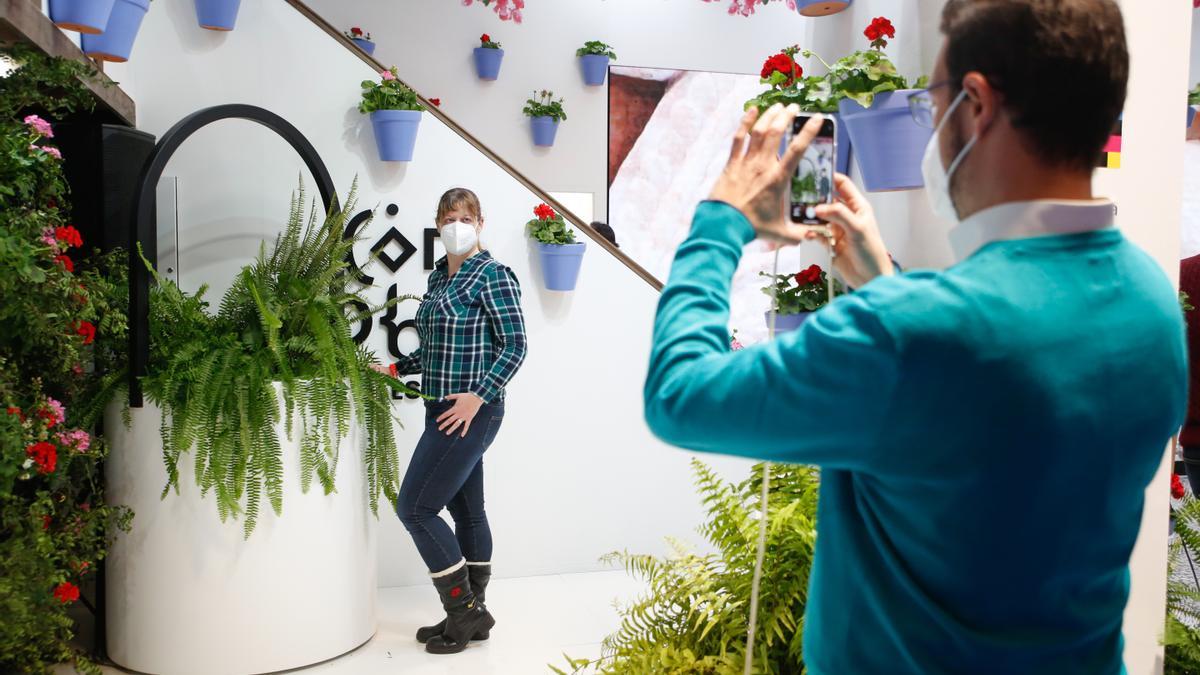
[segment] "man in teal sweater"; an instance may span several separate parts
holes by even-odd
[[[942,18],[943,45],[929,91],[912,99],[914,118],[937,128],[924,169],[934,207],[959,222],[950,235],[958,262],[945,271],[894,272],[869,205],[844,175],[835,179],[842,202],[823,209],[832,226],[837,271],[856,292],[836,300],[790,335],[733,353],[727,328],[731,279],[744,247],[758,236],[791,244],[813,236],[786,220],[788,178],[820,124],[810,122],[779,161],[775,150],[797,110],[778,107],[748,114],[710,201],[699,205],[689,238],[681,245],[659,306],[645,397],[646,419],[659,437],[684,448],[823,467],[817,545],[805,625],[804,662],[813,675],[892,673],[1120,673],[1122,666],[1122,616],[1129,589],[1128,561],[1140,526],[1144,491],[1162,460],[1168,440],[1185,417],[1186,371],[1183,325],[1174,289],[1159,266],[1113,227],[1113,204],[1092,197],[1091,170],[1124,103],[1128,66],[1122,17],[1114,0],[949,0]]]

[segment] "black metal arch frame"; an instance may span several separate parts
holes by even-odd
[[[157,223],[155,200],[157,185],[169,161],[184,141],[201,129],[215,122],[232,119],[252,121],[268,128],[284,139],[301,157],[315,179],[327,213],[338,206],[335,187],[326,166],[314,147],[297,128],[278,115],[260,107],[243,104],[226,104],[203,109],[182,119],[162,136],[142,171],[135,196],[134,220],[129,235],[129,379],[128,386],[130,407],[142,407],[143,399],[139,378],[146,374],[149,360],[149,293],[150,275],[137,253],[139,246],[146,251],[155,251]]]

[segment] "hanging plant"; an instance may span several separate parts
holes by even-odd
[[[370,33],[363,30],[362,28],[356,26],[344,32],[344,36],[352,42],[363,51],[369,55],[373,55],[376,45],[373,41]]]
[[[479,0],[486,7],[491,5],[501,21],[512,21],[518,24],[522,23],[522,11],[525,6],[524,0]],[[471,6],[475,0],[462,0],[463,6]]]
[[[526,226],[530,238],[536,242],[542,267],[544,284],[548,290],[561,291],[575,290],[586,245],[576,241],[575,232],[569,228],[561,215],[548,205],[543,203],[534,208],[535,218],[527,222]]]
[[[382,71],[380,82],[366,80],[361,82],[362,96],[359,105],[359,112],[370,116],[381,161],[412,161],[422,113],[425,109],[415,91],[400,81],[397,74],[397,69],[394,65],[391,69]]]

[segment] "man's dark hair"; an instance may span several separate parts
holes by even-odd
[[[1122,15],[1115,0],[949,0],[943,11],[941,29],[947,40],[946,58],[953,94],[958,95],[964,75],[973,71],[981,73],[1002,96],[1002,104],[1016,128],[1024,132],[1037,153],[1049,163],[1091,172],[1125,104],[1129,59]]]

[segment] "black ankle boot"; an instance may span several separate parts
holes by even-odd
[[[468,563],[467,567],[470,587],[478,602],[485,602],[485,595],[491,574],[491,563],[481,564]],[[419,628],[416,634],[418,642],[425,644],[432,638],[443,633],[447,621],[443,619],[439,624]],[[477,632],[471,637],[471,641],[484,641],[489,639],[491,630],[485,629]]]
[[[433,579],[447,616],[443,632],[430,638],[426,644],[426,652],[434,654],[450,654],[462,652],[475,634],[488,631],[494,626],[495,620],[476,597],[470,586],[469,574],[465,566],[446,576]]]

